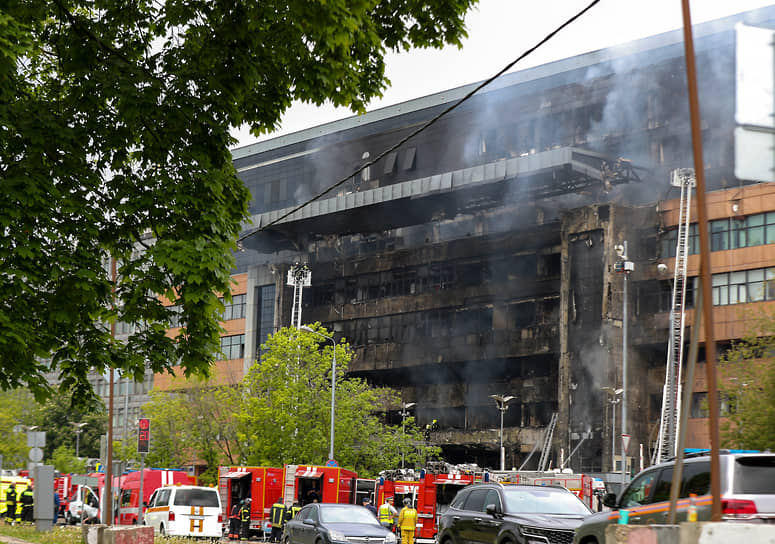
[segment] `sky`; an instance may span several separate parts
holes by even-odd
[[[386,74],[391,83],[381,99],[372,101],[366,109],[370,111],[486,79],[499,71],[557,27],[589,4],[592,0],[542,0],[535,2],[520,0],[480,0],[479,5],[466,16],[466,24],[469,36],[464,41],[462,49],[447,47],[441,50],[417,50],[388,54],[386,61]],[[535,52],[513,67],[512,72],[683,27],[681,0],[602,0],[588,12]],[[351,110],[325,105],[321,107],[296,102],[284,115],[281,128],[272,134],[256,138],[245,128],[231,132],[240,142],[234,147],[240,147],[352,116]],[[692,0],[690,5],[692,23],[695,24],[772,4],[772,0]]]

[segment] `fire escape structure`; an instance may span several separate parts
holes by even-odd
[[[291,317],[291,325],[297,329],[301,327],[302,299],[303,288],[311,286],[311,272],[307,265],[296,263],[289,270],[287,276],[287,285],[293,286],[293,303]]]
[[[695,183],[695,173],[693,168],[675,169],[671,174],[671,185],[681,189],[676,252],[672,293],[672,303],[670,313],[669,336],[665,383],[663,390],[662,412],[657,445],[654,451],[652,462],[659,463],[676,455],[679,418],[681,409],[681,374],[684,342],[687,263],[689,244],[691,193]]]

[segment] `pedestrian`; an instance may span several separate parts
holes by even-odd
[[[282,500],[282,496],[279,496],[272,506],[270,512],[271,530],[270,537],[270,541],[275,542],[280,542],[283,534],[283,528],[286,512],[286,507]]]
[[[368,510],[373,514],[375,518],[378,518],[378,513],[376,508],[371,504],[371,500],[368,496],[364,496],[362,499],[362,506],[366,508]]]
[[[240,510],[240,522],[241,526],[240,529],[240,541],[245,541],[249,540],[250,532],[251,504],[251,498],[247,497],[244,502]]]
[[[315,488],[311,488],[308,492],[306,497],[307,501],[306,504],[308,504],[320,502],[320,497],[316,489]]]
[[[33,509],[34,503],[33,484],[30,482],[27,488],[22,493],[20,497],[20,501],[22,505],[22,514],[21,512],[22,522],[33,522]]]
[[[378,514],[378,520],[382,525],[392,531],[397,518],[398,513],[393,505],[394,499],[392,495],[385,498],[385,502],[379,507]]]
[[[401,544],[413,544],[416,528],[417,516],[417,512],[412,503],[412,499],[406,497],[403,502],[404,506],[399,513],[398,522],[398,526],[400,530],[401,538]]]
[[[240,511],[244,501],[235,499],[230,513],[229,520],[229,530],[228,537],[231,539],[239,539],[240,521]]]
[[[11,482],[10,486],[6,492],[6,498],[5,496],[6,505],[5,520],[7,524],[12,525],[16,522],[17,498],[17,494],[15,488],[15,484]]]
[[[54,489],[53,499],[54,501],[54,507],[53,524],[56,525],[58,520],[61,503],[61,500],[58,493],[56,489]]]

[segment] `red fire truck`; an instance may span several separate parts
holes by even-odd
[[[393,496],[396,509],[401,509],[404,498],[410,498],[416,506],[418,517],[415,541],[421,544],[432,544],[435,540],[439,517],[447,508],[459,490],[469,484],[488,480],[488,475],[475,466],[463,465],[456,466],[440,463],[431,465],[417,473],[411,470],[403,470],[383,471],[376,483],[375,497],[377,501],[377,507],[384,502],[386,497]]]
[[[224,520],[228,518],[233,505],[246,498],[251,497],[251,514],[250,531],[252,535],[264,536],[271,531],[270,512],[272,504],[280,498],[287,507],[297,502],[302,505],[315,501],[333,503],[356,503],[357,473],[339,467],[298,465],[285,465],[285,468],[221,466],[219,470],[219,489],[223,508]]]
[[[118,481],[117,493],[119,500],[118,516],[115,523],[122,525],[131,525],[138,524],[138,509],[140,502],[140,471],[132,471],[121,476]],[[143,495],[142,502],[147,503],[151,495],[157,488],[170,485],[196,485],[196,478],[188,475],[186,471],[175,469],[167,469],[149,468],[143,470]]]

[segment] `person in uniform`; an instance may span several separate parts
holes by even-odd
[[[26,489],[22,493],[20,497],[20,501],[22,505],[22,510],[21,517],[23,522],[33,522],[33,512],[34,502],[33,485],[31,482]]]
[[[240,510],[240,540],[245,541],[249,540],[250,530],[251,499],[250,496],[244,500],[244,504],[242,506]]]
[[[382,525],[392,531],[395,524],[398,513],[393,505],[394,499],[392,495],[385,498],[385,502],[378,508],[378,520]]]
[[[17,494],[15,488],[15,484],[11,483],[6,493],[5,499],[6,503],[5,520],[7,524],[14,524],[16,520],[17,498]]]
[[[412,503],[412,499],[406,497],[403,502],[404,506],[399,513],[398,522],[398,526],[400,530],[401,538],[401,544],[414,544],[414,539],[416,528],[417,516],[417,512]]]
[[[368,510],[373,514],[375,518],[378,518],[378,514],[377,510],[371,502],[370,498],[368,496],[364,496],[362,500],[362,506],[364,507]]]
[[[229,530],[228,537],[231,539],[238,539],[240,530],[240,511],[244,501],[239,500],[235,500],[230,513],[229,520]]]
[[[282,496],[280,496],[271,507],[270,514],[271,527],[270,541],[275,542],[280,542],[283,534],[283,527],[287,509],[285,505],[282,501]]]

